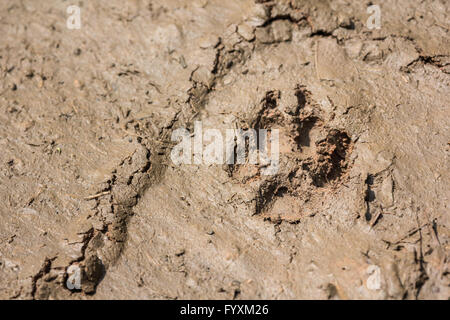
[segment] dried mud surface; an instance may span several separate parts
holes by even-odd
[[[326,1],[197,0],[57,1],[0,1],[0,272],[0,299],[449,299],[449,200],[450,164],[449,99],[450,72],[449,1],[387,0],[381,2],[382,28],[369,31],[366,26],[368,2],[344,0]],[[274,176],[262,175],[259,165],[174,165],[170,159],[172,130],[183,127],[193,130],[194,121],[202,121],[204,129],[255,128],[280,129],[280,169]],[[82,7],[82,29],[66,29],[66,7],[72,3]],[[82,269],[82,290],[69,291],[65,284],[72,265]]]

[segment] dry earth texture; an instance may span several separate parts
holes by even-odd
[[[4,0],[0,1],[0,299],[439,299],[449,299],[449,169],[450,2],[443,0],[381,0],[381,29],[367,29],[369,1],[335,0],[254,1],[250,0],[112,0],[106,1]],[[194,121],[202,121],[203,127],[224,130],[231,128],[280,129],[280,170],[274,175],[262,175],[259,165],[174,165],[170,158],[173,130],[184,127],[193,132]],[[79,30],[67,29],[67,6],[80,5],[82,26]],[[69,290],[66,285],[72,269],[81,269],[81,290]]]

